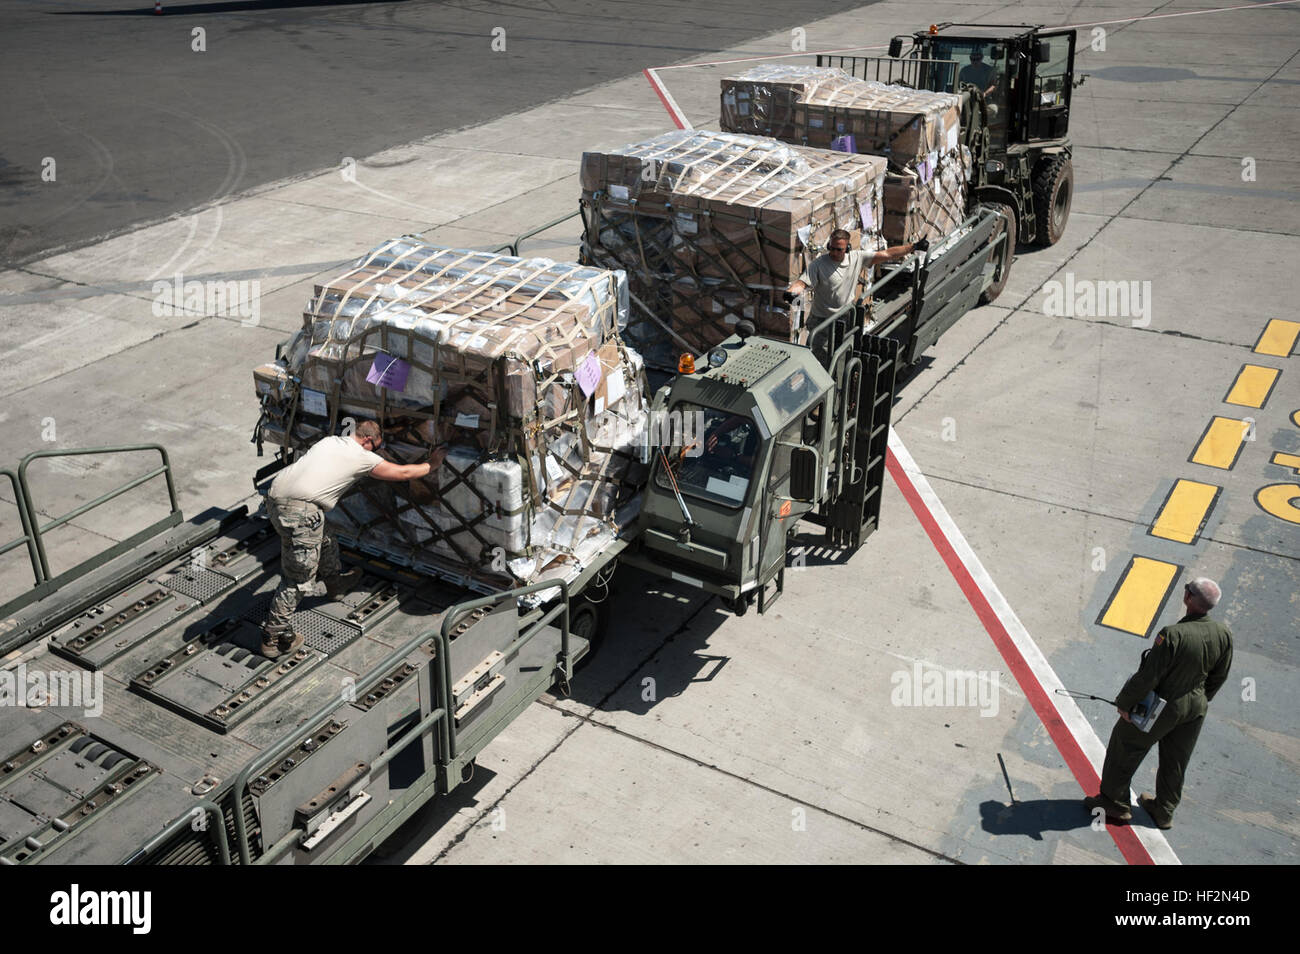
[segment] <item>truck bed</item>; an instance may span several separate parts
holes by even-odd
[[[348,597],[305,597],[293,621],[306,638],[303,648],[272,661],[259,655],[260,626],[279,578],[280,539],[263,517],[239,518],[203,545],[123,586],[6,661],[12,685],[28,688],[26,703],[39,703],[30,690],[41,682],[52,689],[48,705],[0,706],[0,863],[208,862],[358,860],[433,794],[450,790],[475,753],[562,674],[567,625],[565,597],[522,614],[513,595],[485,599],[372,557],[345,553],[345,560],[366,570],[361,584]],[[569,665],[588,648],[575,635],[569,647]]]

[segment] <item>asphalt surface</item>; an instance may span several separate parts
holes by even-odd
[[[411,0],[351,3],[284,0],[166,4],[162,17],[153,16],[151,0],[6,0],[0,66],[0,266],[13,267],[53,249],[80,245],[127,227],[168,217],[274,181],[338,166],[345,157],[360,158],[392,145],[517,112],[640,69],[709,53],[825,14],[817,0],[694,3],[687,0],[536,0],[513,3]],[[52,158],[54,182],[42,177]]]

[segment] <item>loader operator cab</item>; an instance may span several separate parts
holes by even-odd
[[[714,349],[702,370],[679,376],[655,395],[648,443],[653,465],[639,520],[639,551],[627,562],[648,562],[723,598],[738,612],[785,566],[787,534],[812,507],[825,483],[831,429],[822,426],[833,381],[807,348],[772,340],[736,336]]]
[[[1068,219],[1073,187],[1069,125],[1071,94],[1074,86],[1075,30],[1044,30],[1030,24],[993,25],[941,23],[909,36],[894,36],[888,55],[917,61],[910,84],[935,91],[956,93],[969,86],[980,91],[986,110],[987,142],[977,116],[962,116],[975,162],[969,192],[978,201],[1015,211],[1017,241],[1048,246],[1059,240]]]
[[[1069,30],[1042,32],[1032,25],[991,25],[941,24],[914,35],[911,55],[930,60],[955,62],[955,78],[949,70],[943,76],[943,91],[955,92],[963,83],[978,88],[991,108],[989,120],[1001,147],[1044,140],[1064,139],[1068,132],[1068,115],[1073,76],[1075,31]],[[891,55],[900,50],[904,37],[895,37],[891,44]]]

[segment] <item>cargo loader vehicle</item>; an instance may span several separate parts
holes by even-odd
[[[259,654],[260,625],[279,579],[280,539],[262,512],[214,509],[187,521],[178,509],[170,461],[160,444],[36,452],[5,473],[15,498],[21,532],[0,544],[0,554],[26,551],[35,583],[0,607],[0,690],[11,704],[0,706],[0,864],[300,864],[360,862],[427,803],[463,784],[483,748],[546,691],[566,691],[577,665],[598,644],[610,615],[610,579],[621,563],[717,596],[736,614],[769,609],[783,592],[789,540],[800,522],[822,528],[829,546],[855,551],[878,526],[891,410],[898,381],[954,321],[1004,283],[1010,266],[1008,214],[980,202],[952,235],[884,272],[866,291],[864,301],[809,327],[801,344],[760,336],[747,320],[708,352],[689,354],[653,395],[650,419],[696,420],[699,428],[667,428],[647,440],[638,514],[573,578],[502,587],[345,541],[344,561],[364,571],[360,585],[348,596],[305,598],[293,620],[306,645],[273,661]],[[151,526],[64,572],[52,570],[45,543],[47,533],[149,481],[165,481],[169,507]],[[158,459],[144,474],[54,519],[42,515],[39,462],[82,455]],[[261,487],[294,456],[286,450],[254,477]]]

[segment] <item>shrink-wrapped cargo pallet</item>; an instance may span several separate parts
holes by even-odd
[[[770,139],[699,131],[677,131],[611,151],[584,153],[581,171],[584,221],[583,262],[628,271],[632,302],[624,334],[652,366],[673,369],[682,350],[699,354],[728,337],[742,318],[752,320],[760,333],[795,340],[808,305],[806,295],[787,305],[781,295],[804,270],[811,253],[825,246],[833,229],[860,230],[862,246],[878,249],[885,162],[878,158],[784,145]]]
[[[281,361],[253,372],[263,408],[261,439],[301,450],[346,425],[346,418],[378,420],[384,432],[385,454],[400,463],[420,462],[439,444],[450,445],[446,459],[428,478],[399,485],[363,479],[328,516],[337,533],[361,548],[487,590],[540,579],[570,578],[635,517],[636,493],[645,479],[638,453],[646,416],[642,359],[622,343],[617,327],[626,321],[627,289],[624,275],[593,268],[433,246],[416,237],[405,237],[382,245],[337,277],[319,285]]]
[[[908,169],[902,175],[886,174],[884,186],[884,214],[882,231],[887,244],[893,246],[913,242],[921,238],[936,241],[956,230],[966,217],[966,184],[969,177],[969,151],[962,145],[957,156],[946,156],[931,170],[926,163],[918,169]]]
[[[841,69],[764,64],[722,80],[722,129],[726,131],[768,136],[828,149],[836,139],[852,136],[857,152],[891,158],[897,168],[921,161],[934,152],[945,152],[957,148],[960,132],[960,96],[857,79]]]
[[[721,125],[724,130],[771,136],[787,142],[881,156],[890,160],[890,172],[885,181],[883,235],[889,245],[907,244],[922,238],[937,240],[950,233],[965,217],[969,156],[960,142],[960,96],[856,79],[841,69],[765,63],[722,81]]]

